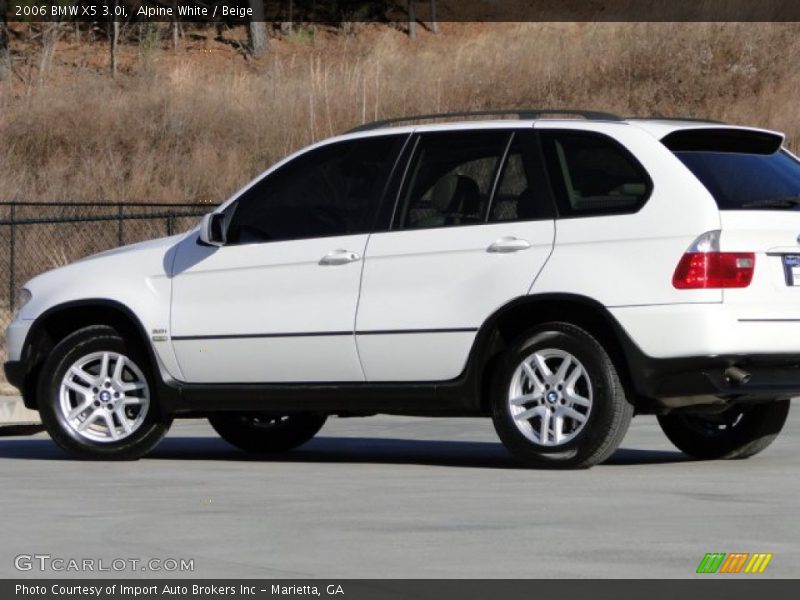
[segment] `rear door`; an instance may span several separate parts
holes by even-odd
[[[423,129],[416,137],[414,150],[397,201],[389,231],[372,234],[367,245],[356,326],[358,352],[368,381],[428,381],[453,379],[462,372],[479,326],[498,308],[513,299],[526,294],[551,253],[554,241],[554,211],[531,130],[481,129],[443,132]]]
[[[800,320],[800,160],[781,147],[782,135],[758,130],[712,128],[680,131],[666,137],[663,141],[707,188],[717,202],[721,217],[720,250],[724,252],[752,252],[757,256],[752,283],[748,287],[723,290],[723,300],[739,320],[767,321]]]

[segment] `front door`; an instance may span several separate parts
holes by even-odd
[[[326,144],[303,153],[255,183],[225,209],[226,244],[218,248],[199,245],[195,234],[180,243],[174,264],[171,339],[184,380],[193,383],[236,383],[364,381],[364,377],[355,346],[354,325],[364,251],[384,186],[404,138],[398,136],[385,136]]]

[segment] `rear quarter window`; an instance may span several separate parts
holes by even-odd
[[[549,130],[540,132],[545,160],[555,196],[560,216],[567,217],[614,215],[636,213],[644,204],[652,192],[652,182],[646,171],[630,152],[610,137],[591,132]]]

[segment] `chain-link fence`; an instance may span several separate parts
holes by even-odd
[[[0,202],[0,363],[5,361],[5,330],[16,308],[19,289],[24,282],[42,272],[67,264],[85,256],[122,245],[169,235],[190,229],[212,206],[199,204],[69,203]],[[0,368],[0,383],[5,380]]]

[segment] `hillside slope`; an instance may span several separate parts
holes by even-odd
[[[4,159],[0,163],[0,200],[220,201],[287,152],[367,120],[409,113],[484,108],[545,107],[587,107],[631,115],[700,116],[785,130],[795,145],[800,129],[797,101],[800,94],[800,24],[617,23],[539,23],[507,24],[445,23],[436,35],[422,29],[414,43],[399,30],[376,24],[358,24],[348,36],[318,26],[315,33],[304,29],[273,43],[270,54],[256,61],[245,59],[236,37],[190,34],[174,52],[167,40],[123,48],[116,80],[107,75],[107,44],[76,42],[68,32],[52,45],[30,44],[18,57],[15,77],[0,84],[0,137]]]

